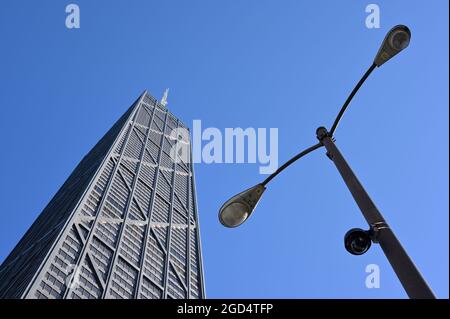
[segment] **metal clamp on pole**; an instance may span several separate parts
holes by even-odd
[[[389,227],[387,223],[383,221],[381,222],[377,222],[370,225],[370,236],[373,243],[379,243],[379,239],[380,231],[383,229],[388,229]]]

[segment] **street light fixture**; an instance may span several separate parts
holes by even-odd
[[[375,58],[374,63],[379,67],[393,57],[403,50],[408,46],[410,42],[411,34],[409,28],[403,25],[397,25],[390,30],[386,36]]]
[[[227,227],[232,228],[236,227],[240,225],[246,221],[254,210],[262,195],[266,188],[263,184],[258,184],[253,187],[246,190],[233,197],[226,202],[224,204],[220,210],[219,215],[219,219],[222,224]]]
[[[410,298],[435,298],[434,294],[420,273],[371,199],[355,175],[335,144],[334,133],[341,119],[349,104],[359,89],[375,68],[380,66],[406,48],[409,44],[411,36],[410,30],[405,25],[398,25],[391,29],[386,36],[372,64],[354,88],[340,110],[329,132],[325,127],[319,127],[316,132],[316,136],[319,142],[296,155],[280,167],[261,183],[229,199],[221,208],[219,212],[219,220],[225,227],[238,227],[247,220],[254,210],[268,184],[272,179],[297,160],[319,148],[325,147],[327,151],[326,155],[332,160],[346,184],[369,226],[367,231],[357,228],[349,229],[344,238],[345,249],[353,255],[362,255],[370,248],[372,242],[379,243],[405,290]]]

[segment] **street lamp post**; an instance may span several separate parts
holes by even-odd
[[[430,299],[435,298],[433,293],[407,253],[367,193],[338,149],[329,133],[323,126],[317,129],[317,137],[323,144],[327,151],[327,155],[334,163],[346,184],[363,215],[369,225],[369,230],[367,234],[369,241],[364,241],[364,235],[362,239],[357,237],[353,239],[363,242],[370,243],[371,239],[375,243],[379,243],[409,297],[415,299]],[[363,252],[365,247],[363,243],[362,247]]]
[[[343,115],[351,101],[359,89],[375,68],[379,67],[408,46],[411,35],[410,31],[406,26],[398,25],[391,29],[386,36],[372,64],[352,91],[339,112],[329,132],[324,126],[317,129],[316,136],[319,142],[296,155],[280,167],[261,183],[236,195],[224,203],[219,212],[219,220],[226,227],[238,227],[248,219],[253,212],[266,189],[266,185],[276,176],[297,160],[319,148],[326,147],[327,155],[334,163],[346,184],[369,226],[369,230],[365,231],[361,229],[352,229],[345,235],[344,246],[351,254],[360,255],[366,252],[370,247],[372,242],[379,243],[382,249],[404,288],[410,298],[419,299],[431,299],[435,298],[434,294],[377,208],[334,143],[333,135]]]

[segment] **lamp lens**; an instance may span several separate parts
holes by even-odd
[[[236,202],[231,204],[226,207],[225,207],[220,216],[221,217],[221,221],[225,226],[230,227],[236,227],[243,223],[247,218],[249,216],[248,207],[245,205],[241,203]]]
[[[353,251],[357,254],[362,254],[366,252],[370,246],[368,243],[368,239],[363,237],[359,237],[357,238],[351,242],[351,247]]]
[[[390,44],[394,49],[399,51],[404,49],[408,46],[410,41],[410,37],[408,33],[407,32],[402,30],[397,30],[399,31],[394,32],[390,40]]]

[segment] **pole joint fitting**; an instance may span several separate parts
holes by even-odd
[[[389,227],[389,225],[384,221],[379,221],[381,222],[376,222],[370,225],[369,236],[370,234],[371,239],[374,243],[378,243],[379,241],[379,234],[382,229],[388,229]]]
[[[333,143],[335,140],[330,132],[324,127],[319,127],[316,131],[316,136],[317,138],[323,146],[323,140],[327,137],[329,137]],[[329,159],[333,161],[333,155],[328,151],[327,150],[326,154]]]
[[[322,142],[322,140],[326,137],[331,137],[331,135],[326,128],[322,126],[323,127],[319,127],[316,131],[316,135],[318,140]]]

